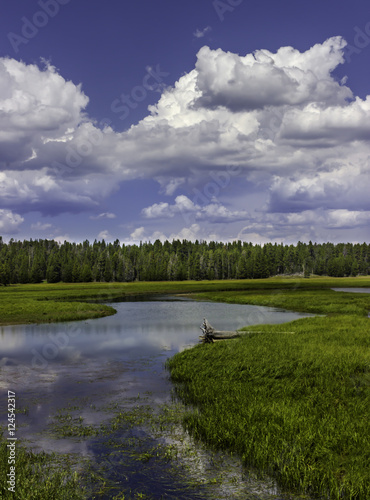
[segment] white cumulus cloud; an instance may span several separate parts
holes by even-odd
[[[177,196],[173,205],[164,202],[153,204],[152,206],[144,208],[142,211],[142,215],[146,218],[150,219],[165,218],[173,218],[174,216],[179,214],[183,216],[187,219],[189,214],[194,214],[196,220],[205,220],[209,222],[223,222],[240,220],[244,220],[247,216],[247,211],[233,211],[222,205],[221,203],[214,201],[203,206],[196,204],[185,195]]]
[[[202,226],[201,233],[207,236],[206,224],[216,222],[240,223],[232,231],[269,234],[269,225],[278,224],[281,218],[271,219],[274,214],[299,213],[321,210],[321,224],[329,224],[334,210],[348,211],[358,222],[369,209],[370,163],[370,97],[356,98],[343,79],[339,82],[332,73],[344,60],[345,41],[340,37],[333,37],[302,52],[292,47],[283,47],[274,52],[264,49],[243,55],[202,47],[198,52],[195,67],[176,82],[173,87],[165,89],[156,104],[149,107],[149,115],[126,131],[118,133],[108,127],[99,127],[85,112],[88,100],[80,85],[67,81],[52,65],[30,65],[8,58],[0,58],[0,191],[1,207],[8,214],[21,214],[5,225],[8,231],[17,230],[25,213],[38,211],[47,216],[91,210],[96,220],[111,218],[108,213],[100,213],[101,202],[119,188],[120,183],[133,179],[155,179],[162,194],[172,196],[181,189],[174,202],[160,201],[142,209],[143,219],[173,219],[183,213],[193,217],[192,223]],[[189,198],[194,188],[203,188],[213,172],[224,172],[227,166],[238,167],[238,190],[248,183],[248,193],[263,191],[269,195],[259,202],[254,196],[255,207],[266,222],[265,228],[254,228],[246,223],[250,213],[243,204],[240,191],[237,205],[227,187],[220,187],[218,198],[200,206]],[[145,230],[140,227],[132,233],[135,238]],[[312,230],[308,219],[306,223],[307,234]],[[157,231],[164,233],[160,224]],[[193,225],[188,223],[185,232]]]
[[[16,213],[14,213],[10,210],[4,209],[0,209],[0,233],[5,234],[12,234],[18,232],[20,225],[24,222],[24,218],[20,215]]]

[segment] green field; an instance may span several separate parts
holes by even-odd
[[[131,294],[162,293],[194,293],[198,299],[271,306],[323,315],[299,320],[283,325],[263,325],[245,328],[245,335],[238,339],[197,346],[176,355],[167,364],[179,396],[190,407],[184,418],[184,425],[196,437],[216,448],[230,450],[241,456],[244,463],[275,478],[284,488],[327,499],[369,500],[370,496],[370,431],[369,420],[370,398],[370,294],[341,293],[332,291],[330,287],[370,287],[370,277],[354,278],[274,278],[259,280],[180,282],[63,284],[17,285],[0,288],[0,324],[35,323],[89,318],[113,314],[115,309],[96,303],[100,301],[112,301]],[[76,484],[68,483],[68,488],[75,488]]]
[[[264,305],[322,314],[327,316],[301,319],[284,325],[266,325],[245,328],[245,335],[238,339],[197,346],[178,354],[167,363],[181,400],[191,406],[184,422],[186,428],[196,437],[216,448],[225,449],[238,453],[246,464],[274,477],[282,487],[327,499],[349,499],[368,500],[370,496],[370,321],[367,316],[370,309],[370,295],[330,291],[327,286],[370,286],[370,279],[344,280],[321,279],[297,284],[297,288],[286,287],[197,294],[199,298],[226,302]]]

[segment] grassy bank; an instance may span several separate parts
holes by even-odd
[[[107,316],[115,313],[114,309],[105,305],[97,304],[97,302],[118,300],[132,294],[175,293],[205,293],[227,291],[234,291],[249,292],[250,300],[259,292],[263,297],[257,298],[258,302],[263,298],[269,302],[269,295],[271,291],[280,298],[279,307],[286,307],[290,308],[289,300],[285,305],[282,301],[285,293],[293,292],[293,296],[297,296],[294,292],[299,289],[301,291],[326,290],[332,286],[342,287],[347,286],[370,286],[370,278],[324,278],[304,279],[279,277],[260,280],[236,280],[161,282],[107,283],[73,283],[14,285],[0,288],[0,325],[68,321]],[[237,296],[229,295],[226,300],[244,300],[242,295]],[[225,300],[227,296],[222,296],[219,300]]]
[[[328,499],[340,498],[366,500],[370,497],[370,428],[368,415],[370,406],[370,321],[367,317],[370,306],[370,296],[329,291],[328,286],[347,286],[333,280],[313,280],[303,286],[292,288],[283,287],[262,290],[198,294],[199,298],[238,303],[246,303],[282,307],[293,310],[323,313],[329,316],[303,319],[285,325],[268,325],[245,328],[246,335],[239,339],[207,345],[201,345],[178,354],[168,362],[172,380],[177,384],[177,391],[184,402],[196,407],[185,416],[184,424],[191,433],[214,447],[238,452],[245,463],[274,476],[283,487]]]

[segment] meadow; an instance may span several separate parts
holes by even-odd
[[[300,304],[296,310],[313,311],[308,293],[321,291],[326,294],[331,287],[363,287],[370,286],[370,279],[365,277],[349,278],[330,278],[320,277],[308,279],[293,277],[279,277],[265,279],[243,280],[183,281],[118,283],[83,283],[31,284],[0,286],[0,325],[59,322],[101,317],[115,314],[114,308],[100,303],[121,300],[130,295],[153,294],[213,293],[209,295],[198,296],[201,298],[215,300],[221,297],[217,293],[226,291],[241,292],[241,295],[222,295],[221,301],[247,301],[251,304],[272,305],[294,310],[292,306]],[[347,293],[341,301],[349,307],[351,302],[359,304],[360,297],[351,298]],[[323,295],[323,300],[328,300],[330,309],[330,296]],[[313,312],[320,312],[316,308]]]
[[[192,435],[216,449],[228,450],[240,456],[245,464],[276,479],[281,486],[289,491],[307,494],[311,498],[367,500],[370,496],[370,428],[369,424],[370,392],[370,325],[368,315],[370,308],[370,294],[334,292],[331,287],[370,287],[370,277],[346,278],[299,278],[280,277],[260,280],[63,284],[14,285],[0,288],[0,324],[38,323],[99,317],[115,313],[114,308],[98,302],[112,302],[133,294],[190,293],[198,299],[269,306],[319,314],[282,325],[261,325],[244,328],[241,338],[196,347],[180,352],[166,363],[179,398],[188,406],[182,422]],[[31,484],[36,498],[45,498],[44,492],[56,492],[62,483],[78,499],[77,492],[83,499],[83,492],[72,473],[49,455],[37,458],[23,450],[17,467],[26,488]],[[37,482],[32,479],[31,469],[36,471]],[[6,451],[2,442],[0,454],[5,456]],[[194,336],[198,335],[198,325],[194,325]]]
[[[328,286],[340,287],[337,281],[319,279],[290,290],[288,287],[198,294],[198,298],[225,302],[254,304],[277,307],[326,315],[302,319],[283,325],[260,325],[243,329],[244,335],[237,339],[198,346],[178,354],[168,361],[168,366],[179,397],[190,408],[184,419],[184,424],[191,434],[217,449],[227,449],[240,455],[245,464],[273,477],[284,488],[309,495],[313,498],[367,500],[370,496],[370,348],[370,295],[331,291]],[[364,279],[358,283],[370,284],[369,280]]]

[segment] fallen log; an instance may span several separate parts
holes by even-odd
[[[219,331],[214,329],[210,324],[207,319],[204,318],[202,326],[200,328],[204,334],[200,338],[202,343],[213,343],[213,341],[230,339],[239,337],[240,333],[236,331]]]

